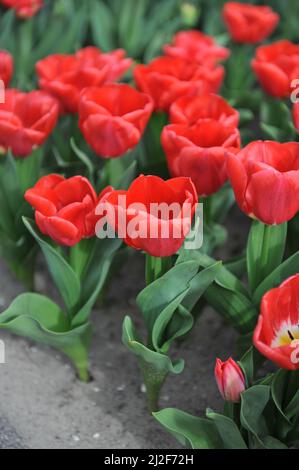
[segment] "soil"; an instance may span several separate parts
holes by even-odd
[[[64,357],[53,350],[0,331],[0,339],[5,341],[6,363],[0,366],[0,448],[63,449],[122,449],[169,449],[180,448],[179,444],[147,413],[146,401],[135,357],[121,343],[121,326],[124,315],[129,313],[140,326],[140,315],[135,304],[135,297],[143,287],[143,257],[135,255],[111,283],[104,307],[97,310],[93,313],[94,335],[91,357],[92,383],[82,384],[75,378],[73,369]],[[215,383],[213,371],[216,357],[225,359],[234,352],[236,333],[228,326],[209,308],[205,308],[190,335],[173,348],[172,357],[184,357],[187,366],[181,375],[169,377],[162,392],[161,407],[175,407],[196,415],[203,415],[207,406],[221,411],[222,401]],[[0,261],[0,273],[3,291],[0,300],[1,309],[6,308],[22,288],[13,278],[4,264]],[[42,291],[49,291],[45,273],[38,272],[38,288]],[[233,247],[240,237],[232,232]],[[233,225],[240,231],[243,226],[237,223]]]

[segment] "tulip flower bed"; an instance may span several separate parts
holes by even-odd
[[[298,32],[299,4],[293,0],[243,3],[218,0],[86,0],[18,0],[1,0],[0,13],[0,248],[3,297],[0,327],[0,354],[8,353],[6,369],[13,368],[12,357],[21,370],[18,378],[8,371],[2,394],[13,396],[12,404],[20,411],[20,394],[12,390],[15,382],[30,400],[51,377],[55,398],[51,397],[51,411],[44,402],[42,411],[54,424],[34,423],[40,434],[50,435],[44,441],[29,437],[26,446],[56,447],[55,441],[72,427],[71,444],[92,447],[100,439],[100,447],[187,447],[195,449],[285,449],[299,446],[299,202],[299,55]],[[12,425],[26,435],[26,421],[34,412],[29,408]],[[30,362],[34,345],[42,360],[42,367]],[[64,422],[57,410],[68,405]],[[93,428],[92,442],[85,434]],[[57,447],[72,446],[63,440]],[[115,390],[125,397],[119,402]],[[102,436],[111,427],[111,437]],[[86,398],[99,393],[100,399]],[[60,390],[66,395],[64,406]]]

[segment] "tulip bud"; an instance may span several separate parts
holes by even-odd
[[[181,13],[183,21],[186,26],[193,27],[197,22],[199,18],[200,14],[200,10],[194,5],[190,3],[187,2],[182,4],[181,9]]]
[[[244,375],[241,369],[237,363],[231,358],[224,362],[217,358],[216,361],[215,372],[215,376],[218,387],[221,394],[223,398],[227,401],[236,403],[240,401],[240,395],[245,389],[245,380]]]

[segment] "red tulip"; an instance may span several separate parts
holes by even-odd
[[[299,209],[299,143],[293,142],[283,144],[270,141],[257,141],[249,144],[237,155],[230,155],[228,159],[228,173],[235,195],[237,202],[241,209],[247,214],[258,219],[266,224],[280,224],[292,219]]]
[[[198,200],[195,188],[190,178],[176,178],[165,181],[156,176],[146,176],[140,175],[131,185],[128,191],[118,191],[114,190],[106,193],[97,209],[97,214],[106,215],[108,223],[118,235],[130,246],[138,250],[143,250],[153,256],[159,257],[170,256],[177,252],[182,245],[190,229]],[[104,223],[102,218],[100,224]]]
[[[153,110],[153,104],[151,98],[147,95],[140,93],[130,86],[125,84],[111,84],[98,88],[93,87],[85,89],[81,94],[79,108],[79,126],[86,140],[91,146],[97,154],[105,158],[120,156],[137,145],[141,138]]]
[[[74,55],[63,55],[61,54],[51,55],[40,61],[36,65],[36,69],[39,79],[39,86],[55,96],[61,102],[62,112],[77,113],[80,94],[83,89],[93,86],[101,86],[105,83],[115,80],[125,73],[132,64],[132,60],[125,58],[125,52],[121,49],[104,54],[98,49],[94,47],[88,47],[79,51]]]
[[[241,393],[245,390],[245,380],[243,372],[239,365],[231,358],[224,362],[217,358],[216,361],[215,372],[215,376],[218,387],[223,399],[227,401],[236,403],[240,402],[240,397]]]
[[[212,93],[198,96],[184,96],[180,98],[171,105],[170,112],[170,121],[174,124],[181,124],[192,125],[202,120],[211,119],[218,121],[224,125],[238,127],[239,121],[239,112],[233,108],[221,97]]]
[[[299,369],[299,308],[299,274],[296,274],[285,281],[278,287],[271,290],[265,294],[262,300],[260,314],[257,325],[255,329],[253,339],[255,347],[259,350],[259,352],[282,368],[293,370]]]
[[[0,147],[5,150],[11,149],[12,153],[17,157],[25,157],[31,154],[35,148],[42,145],[51,133],[57,122],[59,111],[59,107],[56,100],[42,91],[33,91],[28,93],[24,93],[13,89],[8,89],[5,95],[5,103],[0,104]]]
[[[0,0],[3,5],[9,8],[11,8],[15,9],[18,17],[23,18],[29,18],[35,15],[43,6],[43,0]]]
[[[194,183],[198,193],[201,196],[206,196],[218,191],[227,179],[227,172],[226,170],[227,158],[230,153],[237,153],[240,149],[240,135],[238,130],[233,127],[228,127],[215,120],[207,119],[198,122],[197,124],[191,127],[176,124],[167,126],[163,129],[162,136],[162,145],[166,154],[170,172],[172,176],[189,176]]]
[[[59,244],[67,246],[72,246],[78,243],[81,239],[91,237],[95,235],[95,210],[98,199],[94,189],[88,180],[81,176],[77,176],[67,179],[60,175],[52,174],[40,179],[36,185],[25,193],[25,200],[36,210],[35,215],[36,223],[42,233],[50,237]]]
[[[260,82],[264,90],[270,95],[280,98],[289,97],[293,89],[292,86],[292,81],[298,79],[299,75],[299,45],[293,43],[287,40],[282,40],[270,45],[257,48],[255,57],[252,63],[252,67]]]
[[[172,44],[164,46],[164,51],[166,55],[179,58],[185,59],[196,62],[201,65],[206,65],[208,64],[213,66],[221,60],[227,59],[230,53],[229,49],[217,45],[213,37],[206,35],[199,31],[195,30],[190,30],[188,31],[180,31],[174,36]]]
[[[11,80],[13,72],[13,66],[14,66],[13,62],[13,58],[9,52],[0,50],[0,78],[3,82],[6,88],[9,84]]]
[[[254,44],[262,41],[272,34],[278,23],[280,18],[278,14],[273,11],[269,6],[259,6],[235,2],[228,2],[224,4],[223,17],[229,32],[233,40],[238,43],[245,43]]]
[[[183,59],[170,57],[158,57],[152,61],[149,65],[137,65],[134,70],[134,78],[140,90],[152,96],[154,101],[156,110],[161,110],[168,111],[171,104],[179,97],[185,95],[195,95],[201,93],[217,92],[221,86],[224,75],[224,70],[222,66],[214,67],[204,67]]]

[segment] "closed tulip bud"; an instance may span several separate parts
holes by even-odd
[[[190,27],[195,26],[199,18],[200,14],[200,9],[196,6],[190,3],[187,2],[182,4],[181,9],[181,13],[183,21],[185,25]]]
[[[231,358],[224,362],[217,358],[216,361],[215,372],[215,376],[218,387],[221,394],[224,400],[231,402],[238,403],[240,400],[240,395],[245,389],[245,380],[244,375],[239,365]]]

